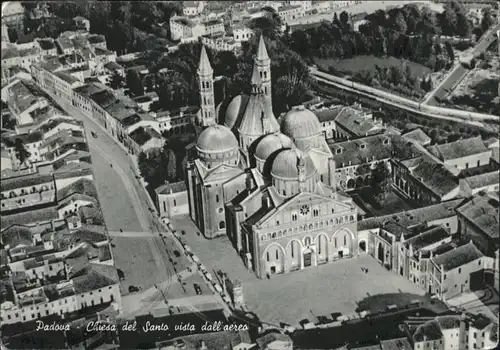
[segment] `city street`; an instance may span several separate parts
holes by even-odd
[[[159,283],[170,278],[175,272],[172,265],[169,261],[169,253],[159,235],[161,228],[155,220],[154,214],[149,210],[150,204],[145,190],[133,171],[133,164],[129,156],[103,128],[69,103],[54,95],[49,93],[56,103],[72,117],[83,122],[92,159],[95,181],[105,221],[115,248],[113,252],[115,256],[116,267],[124,271],[126,279],[122,285],[122,293],[128,293],[128,286],[133,285],[127,282],[128,277],[133,281],[143,281],[144,274],[148,279],[148,285],[134,285],[138,287],[147,288],[155,283]],[[145,263],[146,272],[137,268],[121,266],[133,257],[134,253],[149,258]],[[119,239],[132,239],[136,238],[136,244],[125,244],[125,248],[117,251],[122,245],[117,244]],[[90,136],[92,131],[97,134],[97,138]]]

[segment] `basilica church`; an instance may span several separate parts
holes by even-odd
[[[235,96],[231,101],[225,101],[216,107],[214,98],[213,73],[205,48],[202,49],[198,73],[201,102],[199,121],[205,128],[199,136],[196,145],[196,158],[187,165],[187,185],[190,215],[204,236],[208,239],[223,235],[229,237],[248,269],[253,270],[259,278],[303,269],[357,255],[357,208],[350,198],[337,191],[335,177],[335,161],[322,133],[320,124],[315,114],[301,106],[295,107],[278,119],[274,116],[272,106],[271,61],[262,36],[259,41],[251,79],[251,94]]]

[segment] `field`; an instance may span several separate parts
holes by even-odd
[[[393,57],[377,57],[370,55],[366,56],[358,56],[346,59],[314,59],[317,65],[333,66],[337,70],[347,74],[351,74],[363,70],[369,70],[373,72],[376,72],[375,66],[377,65],[383,68],[388,68],[394,66],[399,66],[404,68],[404,64],[410,66],[412,72],[414,77],[422,77],[432,72],[429,68],[417,63],[407,61]]]
[[[362,255],[356,258],[343,260],[313,268],[284,275],[276,275],[269,279],[258,279],[253,272],[247,270],[240,258],[232,246],[227,237],[208,240],[196,234],[197,230],[195,226],[187,216],[180,216],[171,220],[176,230],[185,230],[186,234],[183,238],[208,269],[223,270],[233,282],[236,278],[242,282],[244,298],[249,310],[254,311],[262,321],[278,324],[282,322],[297,326],[300,320],[307,319],[317,323],[316,316],[327,315],[336,312],[347,314],[353,313],[357,307],[357,303],[368,296],[379,294],[404,292],[414,294],[423,295],[424,293],[420,288],[409,281],[385,269],[370,256]],[[362,266],[370,266],[368,275],[361,271]]]

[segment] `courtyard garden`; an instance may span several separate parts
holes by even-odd
[[[383,196],[374,196],[373,190],[369,187],[364,187],[351,194],[355,202],[364,210],[372,216],[381,216],[414,209],[416,207],[408,200],[402,198],[400,194],[398,194],[395,189],[391,188],[386,190]]]

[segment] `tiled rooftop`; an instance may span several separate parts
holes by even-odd
[[[442,197],[458,187],[458,181],[455,176],[451,173],[441,164],[422,160],[419,165],[412,169],[411,173],[417,180],[423,184],[434,193]]]
[[[410,243],[411,244],[415,253],[424,248],[435,243],[437,243],[449,237],[450,237],[450,233],[445,229],[441,226],[436,226],[438,227],[433,227],[423,232],[416,236],[406,240],[405,244],[409,247]]]
[[[23,176],[12,178],[7,179],[3,179],[0,184],[0,188],[2,192],[9,191],[26,187],[30,187],[53,182],[53,175],[47,175],[33,174],[31,175]]]
[[[497,184],[499,184],[500,180],[500,171],[496,171],[482,174],[466,178],[465,180],[469,185],[472,189],[483,188],[481,187],[489,186]]]
[[[438,324],[435,320],[433,320],[419,326],[413,336],[414,341],[416,342],[437,340],[442,338],[442,334]]]
[[[498,199],[492,198],[489,194],[483,193],[479,193],[470,200],[457,209],[458,213],[463,216],[471,222],[483,232],[491,238],[498,240],[500,227],[499,222],[499,206]]]
[[[158,194],[165,194],[176,193],[186,191],[186,185],[184,181],[178,181],[180,182],[172,183],[168,183],[157,188],[155,191]]]
[[[371,112],[366,111],[362,109],[355,107],[345,107],[337,116],[335,119],[335,123],[340,126],[344,129],[357,136],[363,136],[371,134],[380,132],[382,126],[375,122],[371,116]]]
[[[455,159],[472,155],[483,153],[488,151],[484,143],[480,137],[473,137],[475,138],[463,139],[457,140],[457,141],[439,145],[435,145],[428,147],[428,150],[437,157],[444,161],[449,160]]]
[[[386,222],[396,221],[401,225],[405,227],[410,227],[424,223],[431,222],[437,220],[451,217],[456,215],[455,210],[463,201],[463,199],[455,199],[433,205],[404,212],[382,216],[369,218],[358,222],[358,230],[364,230],[377,228]]]
[[[404,136],[402,137],[411,141],[414,141],[420,144],[425,145],[429,144],[431,142],[431,138],[424,132],[419,128],[418,128],[401,135]]]
[[[111,266],[96,264],[90,264],[87,269],[87,273],[82,276],[73,279],[74,286],[76,293],[83,293],[91,291],[116,284],[117,284],[118,278],[117,273],[115,268]]]
[[[449,251],[438,256],[433,258],[434,263],[438,266],[443,265],[444,271],[449,271],[462,266],[468,263],[476,260],[484,256],[475,246],[472,242],[466,244]]]
[[[389,159],[395,156],[402,159],[412,158],[418,152],[413,145],[408,145],[399,135],[389,134],[380,134],[342,142],[330,143],[329,146],[336,162],[336,167],[340,168],[351,165],[358,165],[381,160]]]
[[[57,72],[53,74],[70,84],[72,84],[79,81],[80,80],[71,75],[64,72]]]
[[[461,317],[461,315],[447,315],[445,316],[438,316],[437,315],[436,320],[441,329],[454,329],[460,327]]]
[[[58,213],[55,207],[49,207],[47,208],[33,210],[28,212],[10,215],[2,215],[0,218],[1,227],[3,228],[8,227],[14,224],[24,224],[26,225],[49,221],[56,219],[59,217]]]

